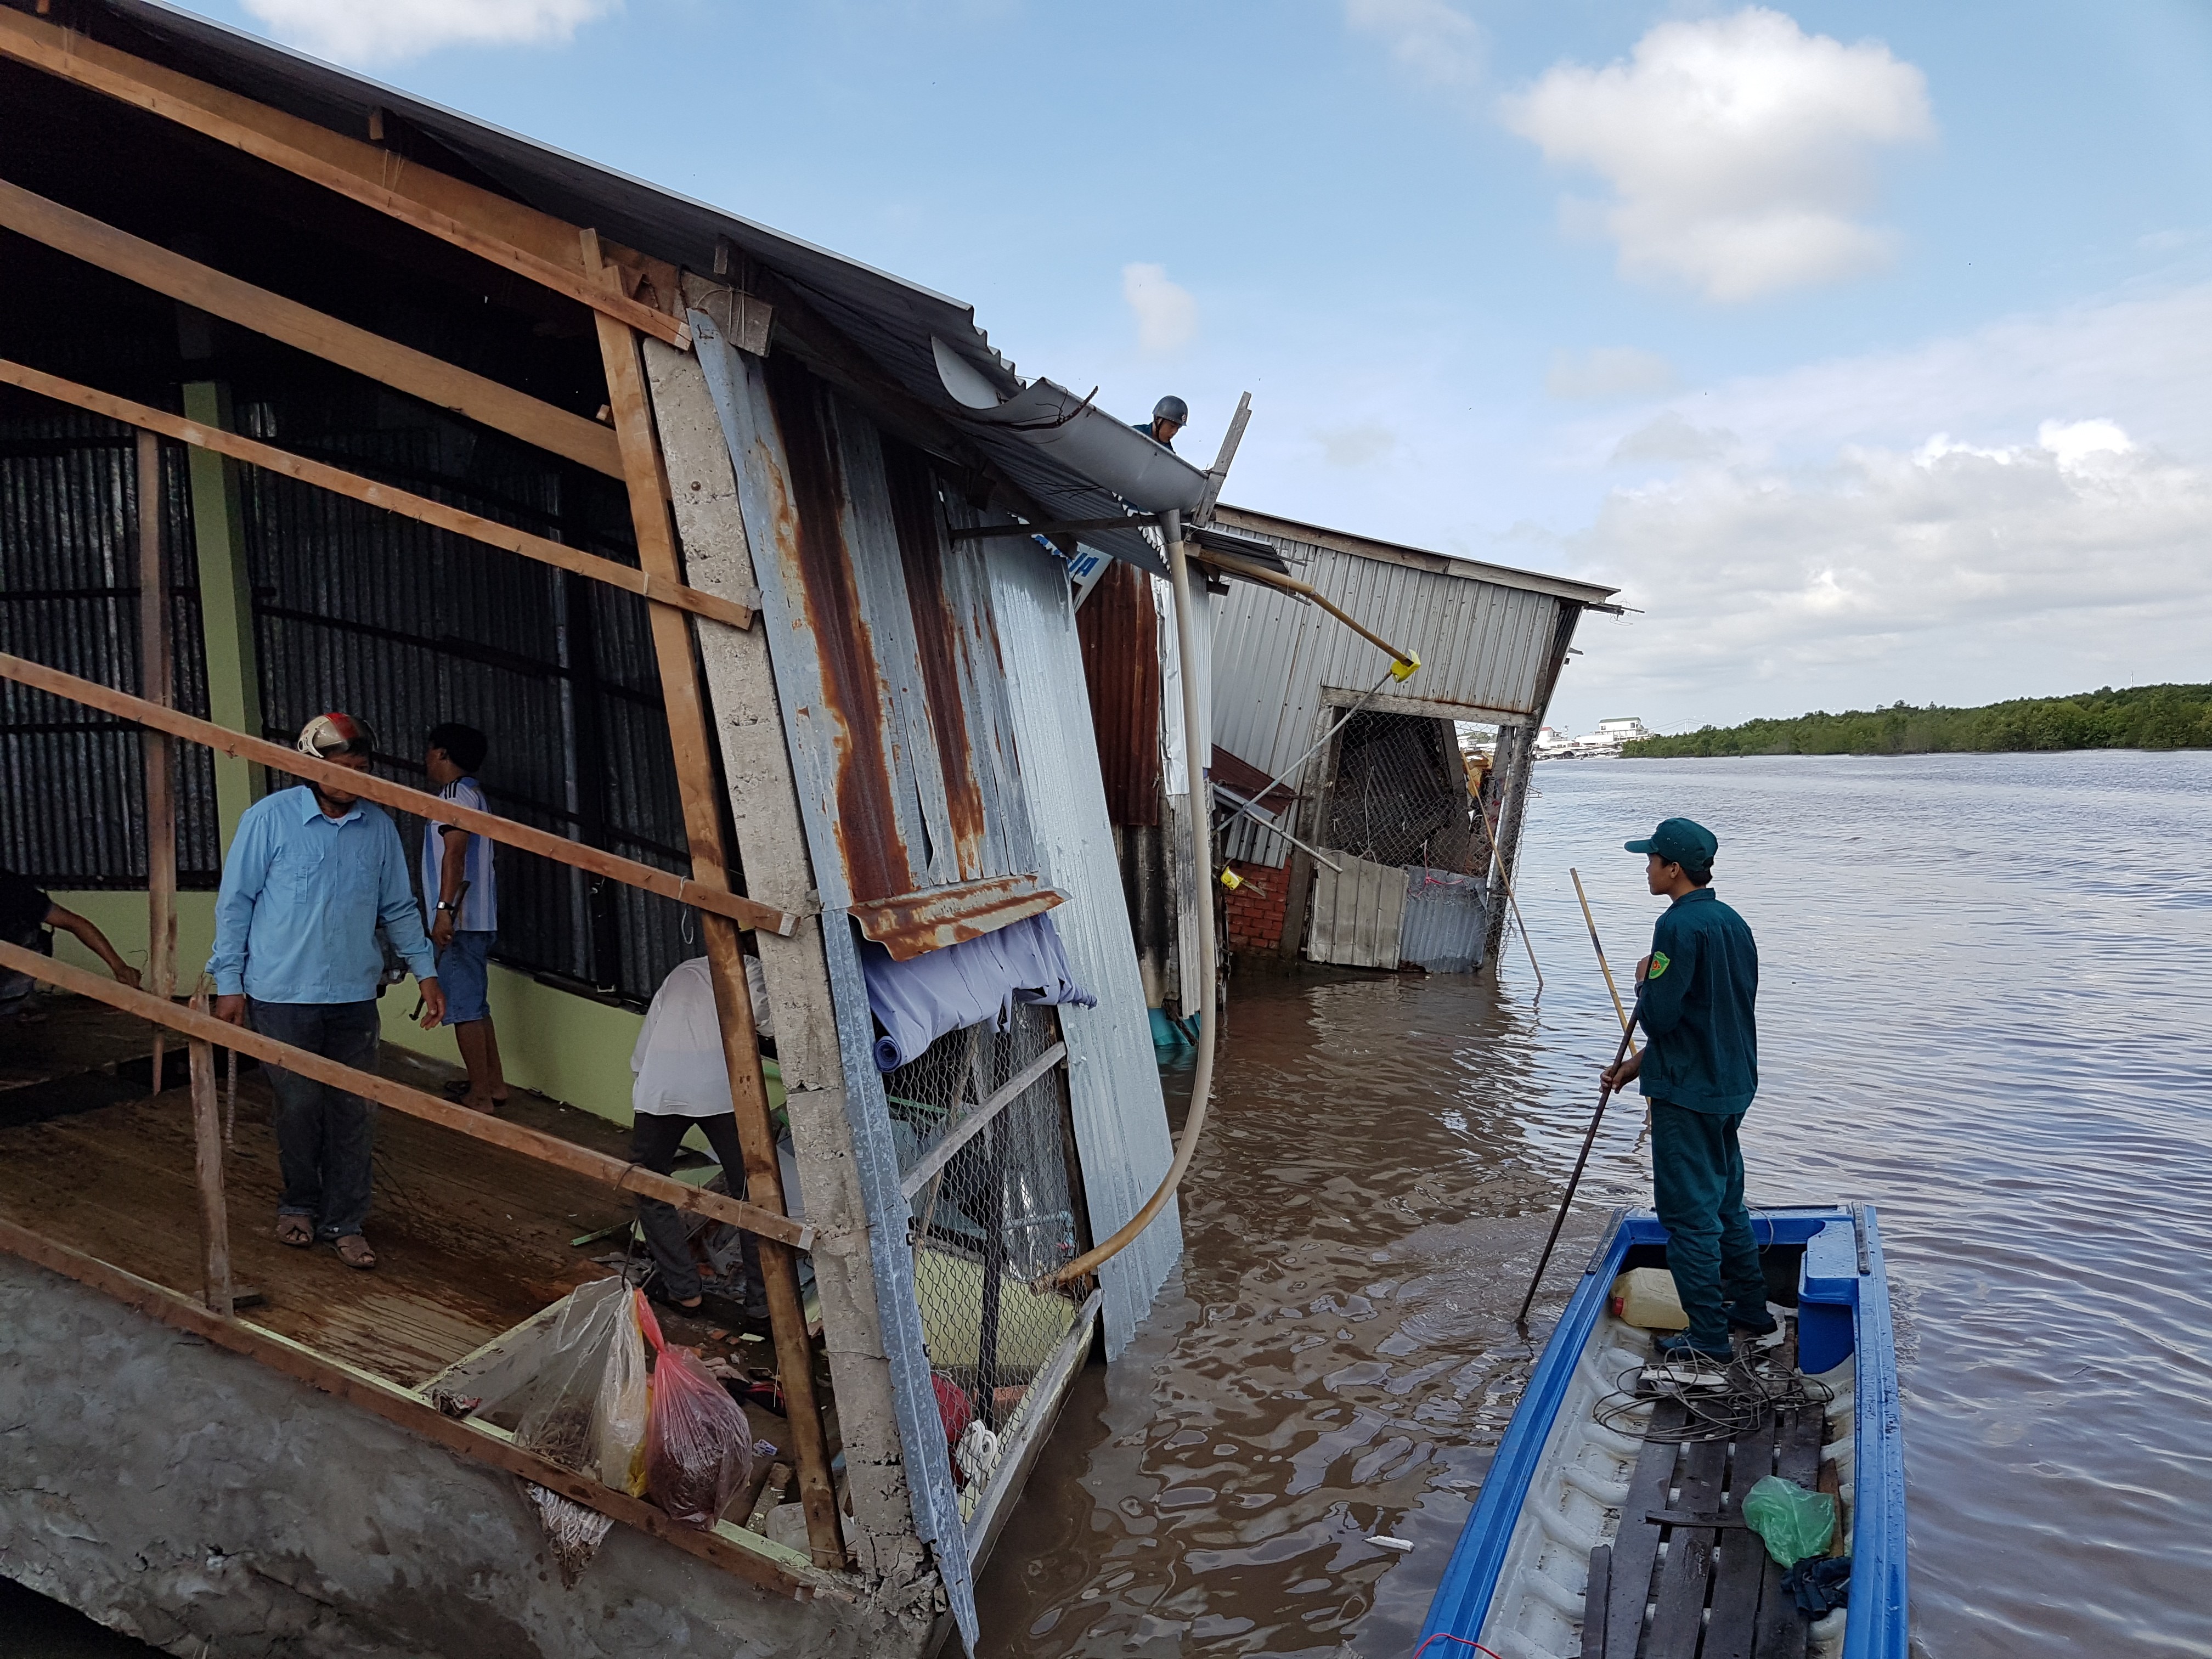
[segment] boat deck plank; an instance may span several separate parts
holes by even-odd
[[[272,1230],[280,1184],[268,1085],[252,1068],[240,1080],[234,1146],[224,1158],[234,1281],[258,1288],[267,1300],[246,1311],[252,1322],[392,1381],[412,1387],[604,1271],[569,1241],[625,1220],[631,1203],[600,1184],[392,1112],[380,1115],[376,1129],[376,1197],[368,1231],[380,1265],[366,1273],[346,1267],[327,1246],[303,1251],[277,1244]],[[186,1091],[177,1090],[0,1128],[0,1218],[194,1297],[202,1288],[191,1123]],[[618,1125],[516,1090],[504,1110],[514,1121],[625,1158],[628,1135]],[[82,1045],[59,1032],[41,1063],[48,1077],[66,1082],[94,1048],[106,1064],[120,1035],[102,1024],[88,1025]],[[387,1048],[383,1071],[433,1091],[450,1069]],[[75,1024],[75,1010],[56,1002],[53,1022]]]
[[[1781,1584],[1784,1571],[1762,1552],[1761,1595],[1752,1659],[1803,1659],[1809,1649],[1810,1626]],[[1815,1479],[1825,1419],[1824,1410],[1814,1406],[1784,1415],[1776,1431],[1776,1474],[1810,1489]]]
[[[1612,1559],[1606,1619],[1607,1652],[1617,1655],[1634,1655],[1638,1650],[1660,1540],[1659,1528],[1641,1522],[1643,1514],[1667,1506],[1678,1447],[1666,1440],[1647,1438],[1632,1476]],[[1654,1407],[1647,1433],[1663,1436],[1679,1431],[1686,1418],[1680,1401],[1668,1399]]]
[[[1721,1532],[1718,1541],[1718,1560],[1714,1571],[1711,1613],[1700,1659],[1750,1659],[1766,1553],[1758,1536],[1746,1527]],[[1757,1480],[1773,1472],[1775,1425],[1770,1422],[1738,1439],[1730,1451],[1726,1513],[1740,1520],[1742,1500]]]
[[[1654,1610],[1644,1650],[1652,1659],[1694,1659],[1701,1638],[1717,1536],[1714,1528],[1655,1523],[1646,1515],[1632,1517],[1651,1531],[1663,1531],[1662,1559],[1654,1587]],[[1677,1491],[1671,1511],[1684,1515],[1709,1515],[1717,1511],[1729,1450],[1729,1442],[1703,1439],[1680,1447],[1676,1472]]]

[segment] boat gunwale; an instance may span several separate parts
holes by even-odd
[[[1902,1426],[1885,1263],[1872,1205],[1841,1204],[1754,1208],[1753,1222],[1787,1223],[1788,1237],[1777,1229],[1764,1243],[1801,1244],[1830,1222],[1851,1225],[1865,1261],[1853,1307],[1852,1575],[1842,1659],[1905,1659],[1909,1639]],[[1492,1458],[1489,1472],[1432,1598],[1416,1654],[1438,1637],[1468,1642],[1479,1638],[1496,1600],[1501,1574],[1528,1500],[1530,1486],[1575,1375],[1629,1250],[1637,1244],[1666,1244],[1668,1234],[1650,1209],[1617,1212],[1609,1234],[1594,1252],[1550,1337]]]

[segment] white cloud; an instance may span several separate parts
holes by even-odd
[[[1500,106],[1507,126],[1538,144],[1550,161],[1594,170],[1613,187],[1613,198],[1595,217],[1617,244],[1624,276],[1684,282],[1716,301],[1733,301],[1863,274],[1885,265],[1894,255],[1895,235],[1860,218],[1873,197],[1872,157],[1881,147],[1930,139],[1935,131],[1922,72],[1873,40],[1848,46],[1827,36],[1808,36],[1782,13],[1754,7],[1723,18],[1661,22],[1639,40],[1629,60],[1598,68],[1562,62]]]
[[[1398,435],[1393,429],[1377,423],[1367,422],[1316,432],[1314,435],[1322,450],[1324,460],[1333,467],[1359,469],[1388,456],[1397,447]]]
[[[334,60],[354,64],[404,59],[448,46],[566,43],[578,27],[615,10],[621,0],[242,0],[246,10],[288,43]]]
[[[2202,640],[2212,632],[2212,469],[2179,463],[2136,444],[2113,421],[2044,422],[2033,441],[1984,449],[1935,438],[1911,450],[1847,446],[1823,466],[1699,465],[1666,483],[1613,492],[1589,530],[1567,540],[1584,571],[1623,585],[1622,601],[1646,611],[1633,627],[1585,640],[1587,671],[1576,688],[1681,724],[1929,697],[1968,702],[2173,678],[2201,678]]]
[[[1131,262],[1122,269],[1122,295],[1136,319],[1139,348],[1146,356],[1167,356],[1176,352],[1197,337],[1198,309],[1194,297],[1186,289],[1169,279],[1164,264]]]
[[[1657,461],[1691,462],[1721,459],[1736,445],[1734,433],[1697,427],[1675,410],[1668,410],[1623,437],[1614,447],[1611,459],[1615,462]]]
[[[1443,0],[1345,0],[1346,22],[1354,30],[1382,39],[1400,67],[1419,80],[1439,86],[1473,87],[1480,84],[1486,67],[1486,42],[1483,31],[1474,21]]]
[[[1591,401],[1662,395],[1674,389],[1679,380],[1673,365],[1661,355],[1633,347],[1594,348],[1582,354],[1555,353],[1545,383],[1548,395],[1563,400]]]

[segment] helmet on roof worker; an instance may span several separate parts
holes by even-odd
[[[1187,404],[1181,398],[1172,395],[1162,397],[1156,404],[1152,414],[1153,421],[1168,420],[1181,428],[1189,425],[1189,416]]]
[[[373,754],[376,741],[374,732],[366,723],[342,712],[333,711],[315,716],[303,726],[295,744],[299,751],[312,757],[327,759],[337,756],[356,754],[366,756]]]

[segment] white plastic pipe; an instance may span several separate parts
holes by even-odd
[[[1173,1161],[1160,1187],[1139,1210],[1110,1237],[1054,1274],[1050,1283],[1061,1285],[1093,1272],[1142,1234],[1173,1195],[1191,1164],[1206,1116],[1214,1060],[1217,1029],[1214,1004],[1217,956],[1206,762],[1211,752],[1210,735],[1201,728],[1196,664],[1196,636],[1189,571],[1178,513],[1162,514],[1162,526],[1170,570],[1176,625],[1194,860],[1199,890],[1195,919],[1200,950],[1199,1033],[1189,1108]],[[1187,1012],[1191,988],[1185,986]]]

